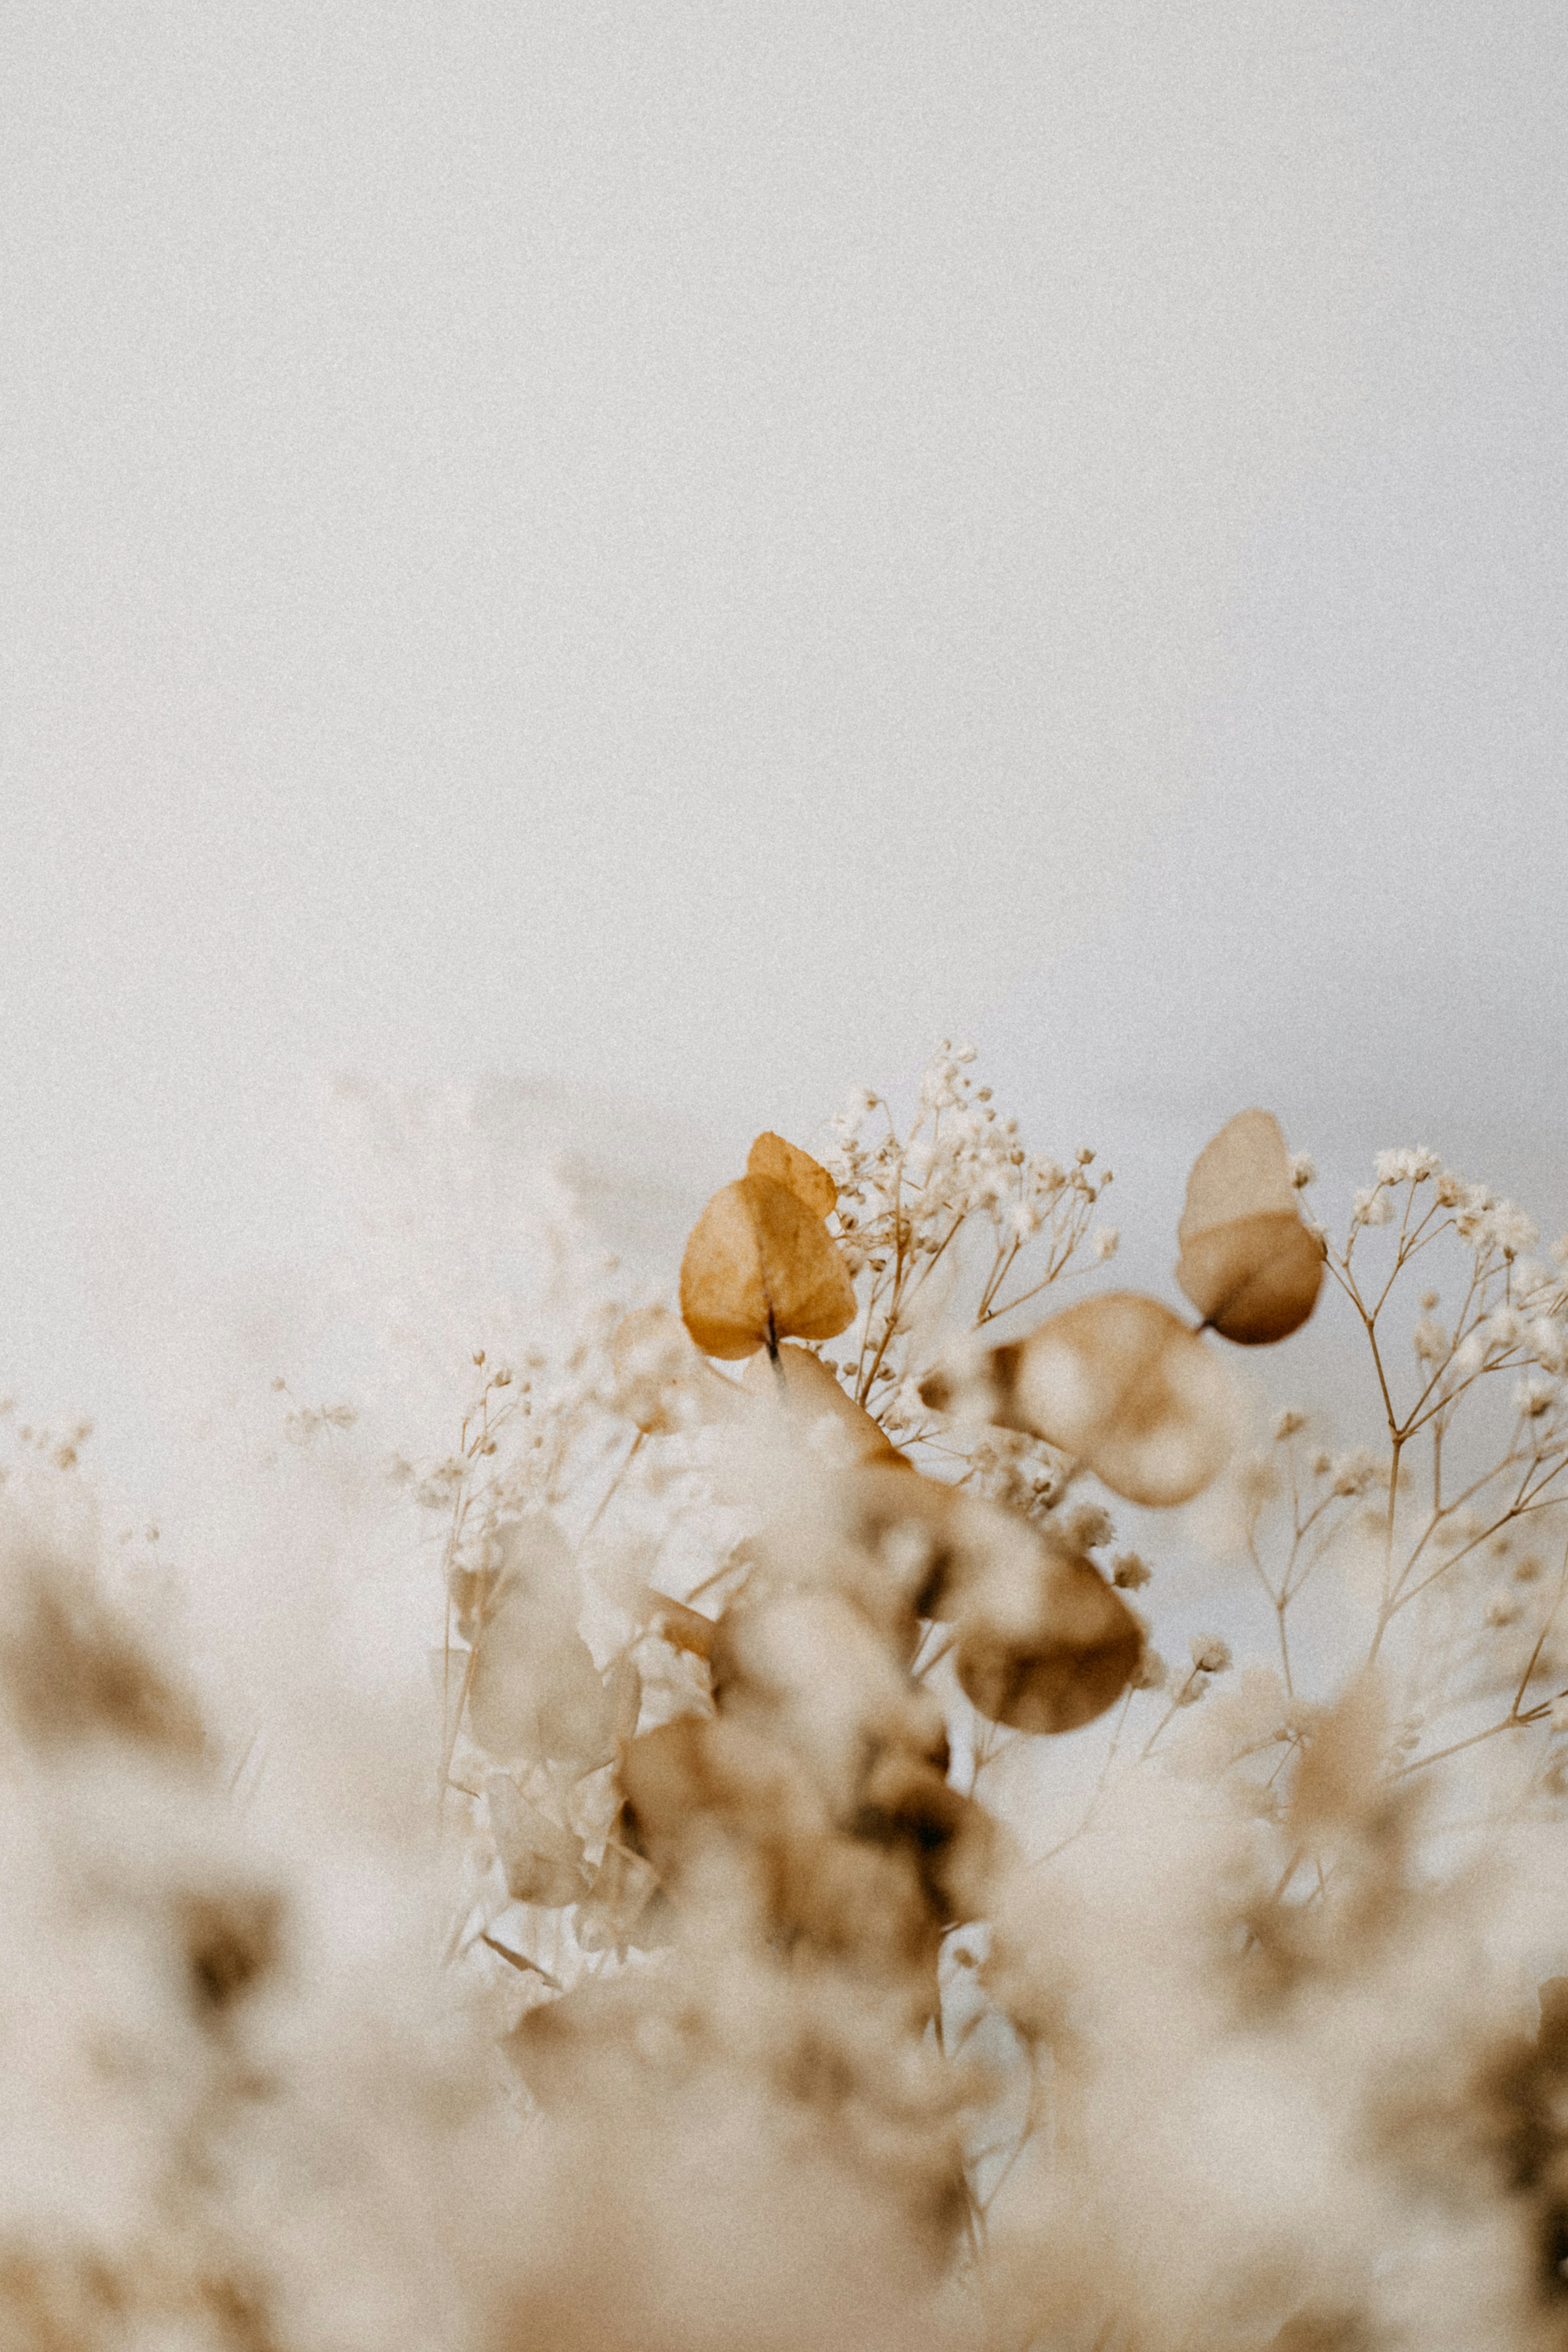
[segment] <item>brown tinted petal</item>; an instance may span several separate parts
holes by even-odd
[[[1178,1234],[1181,1253],[1176,1271],[1181,1288],[1217,1333],[1239,1345],[1265,1344],[1283,1339],[1307,1320],[1315,1304],[1322,1275],[1322,1249],[1302,1221],[1282,1135],[1272,1114],[1253,1108],[1239,1114],[1206,1146],[1193,1167]]]
[[[1384,1775],[1387,1711],[1384,1691],[1374,1671],[1363,1671],[1319,1721],[1297,1771],[1289,1822],[1294,1837],[1310,1843],[1335,1831],[1363,1827],[1389,1800]]]
[[[1036,1538],[1022,1519],[1001,1507],[909,1469],[873,1463],[844,1476],[840,1483],[841,1508],[855,1541],[874,1555],[884,1578],[924,1619],[951,1620],[963,1604],[963,1597],[997,1574],[1029,1572],[1035,1564]]]
[[[927,1376],[921,1393],[938,1408],[981,1413],[997,1424],[1031,1433],[1083,1461],[1113,1492],[1137,1504],[1163,1508],[1190,1499],[1215,1477],[1230,1452],[1235,1412],[1227,1376],[1201,1338],[1158,1301],[1133,1293],[1114,1293],[1083,1302],[1047,1320],[1026,1339],[992,1349],[988,1355]]]
[[[801,1432],[828,1414],[845,1433],[858,1460],[895,1465],[907,1462],[870,1414],[842,1386],[834,1372],[809,1349],[794,1344],[781,1347],[775,1363],[758,1354],[748,1365],[741,1384],[765,1412],[784,1404],[791,1423]]]
[[[786,1186],[817,1216],[825,1219],[837,1207],[837,1187],[830,1173],[816,1159],[771,1130],[757,1136],[748,1155],[747,1174],[770,1179]]]
[[[1089,1561],[1054,1548],[1041,1547],[1041,1570],[1029,1617],[1020,1623],[1014,1611],[993,1612],[982,1601],[963,1622],[955,1661],[958,1680],[973,1705],[991,1719],[1034,1734],[1063,1734],[1099,1717],[1121,1696],[1142,1654],[1142,1632],[1126,1606]]]
[[[828,1339],[846,1328],[855,1316],[855,1294],[842,1256],[823,1223],[791,1190],[766,1177],[747,1176],[710,1199],[689,1238],[680,1273],[680,1314],[696,1344],[709,1356],[734,1360],[752,1354],[773,1338]]]

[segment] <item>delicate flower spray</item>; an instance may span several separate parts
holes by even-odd
[[[1313,1171],[1264,1110],[1243,1110],[1197,1158],[1178,1230],[1173,1299],[1110,1287],[1097,1158],[1030,1154],[958,1049],[942,1047],[904,1134],[878,1096],[857,1096],[821,1160],[770,1132],[701,1213],[662,1297],[623,1296],[563,1199],[543,1203],[538,1312],[486,1321],[450,1441],[426,1448],[384,1395],[311,1407],[277,1381],[270,1485],[213,1504],[179,1593],[149,1536],[99,1558],[78,1458],[89,1433],[16,1432],[0,1582],[6,2082],[0,2140],[0,2341],[34,2352],[216,2347],[241,2352],[1186,2352],[1568,2346],[1568,1906],[1561,1831],[1568,1797],[1568,1281],[1521,1213],[1416,1150],[1382,1153],[1339,1241],[1305,1211]],[[1365,1341],[1380,1416],[1366,1445],[1334,1452],[1289,1405],[1255,1449],[1256,1366],[1330,1308]],[[1206,1630],[1157,1650],[1159,1580],[1138,1544],[1190,1543],[1203,1495],[1226,1497],[1237,1556],[1267,1605],[1267,1655]],[[237,1555],[290,1563],[286,1638],[265,1575],[223,1576],[223,1530]],[[368,1589],[395,1629],[367,1664]]]

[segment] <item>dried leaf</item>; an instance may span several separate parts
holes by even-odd
[[[843,1258],[822,1221],[790,1189],[767,1177],[747,1175],[711,1198],[689,1237],[680,1273],[681,1318],[698,1347],[710,1357],[736,1360],[787,1336],[814,1339],[828,1339],[847,1327],[856,1311],[853,1287]]]
[[[920,1383],[922,1399],[938,1409],[981,1415],[1000,1425],[1029,1433],[1080,1459],[1116,1494],[1136,1504],[1164,1508],[1188,1500],[1210,1483],[1228,1458],[1236,1420],[1232,1391],[1223,1369],[1199,1336],[1158,1301],[1134,1293],[1113,1293],[1083,1302],[1048,1319],[1024,1340],[994,1349],[951,1370],[938,1370]]]
[[[785,1185],[817,1216],[826,1219],[837,1206],[837,1186],[829,1172],[816,1159],[771,1130],[756,1137],[747,1159],[747,1174],[765,1178]]]
[[[1062,1546],[1039,1541],[1030,1589],[994,1575],[971,1596],[963,1616],[954,1667],[961,1685],[978,1710],[991,1719],[1032,1733],[1057,1735],[1078,1728],[1100,1716],[1121,1696],[1142,1658],[1143,1636],[1137,1620],[1089,1561]]]
[[[828,1414],[845,1433],[855,1460],[896,1465],[908,1463],[870,1414],[842,1386],[834,1372],[809,1349],[794,1344],[781,1347],[775,1361],[755,1354],[742,1376],[741,1387],[765,1412],[783,1407],[791,1424],[801,1433]]]
[[[1301,1220],[1283,1137],[1272,1114],[1251,1108],[1237,1115],[1208,1144],[1193,1166],[1178,1234],[1181,1254],[1176,1271],[1178,1283],[1208,1324],[1227,1339],[1246,1346],[1278,1341],[1300,1327],[1311,1313],[1321,1285],[1323,1263],[1321,1246]]]

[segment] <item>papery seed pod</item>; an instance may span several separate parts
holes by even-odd
[[[1178,1235],[1181,1255],[1175,1271],[1180,1286],[1213,1329],[1237,1344],[1254,1345],[1281,1340],[1306,1321],[1315,1305],[1324,1267],[1321,1244],[1302,1221],[1283,1137],[1273,1115],[1257,1108],[1239,1113],[1209,1142],[1192,1167]]]
[[[812,1339],[830,1339],[852,1322],[856,1309],[853,1287],[843,1257],[822,1221],[790,1189],[766,1177],[748,1176],[723,1189],[709,1202],[688,1240],[680,1272],[680,1314],[695,1343],[707,1356],[737,1360],[789,1336]]]
[[[950,1621],[963,1606],[963,1597],[1006,1561],[1019,1573],[1034,1560],[1037,1542],[1021,1517],[985,1499],[915,1472],[873,1462],[839,1478],[831,1496],[844,1529],[857,1547],[873,1557],[880,1587],[920,1619]]]
[[[904,1843],[913,1854],[933,1916],[945,1927],[984,1916],[990,1906],[995,1874],[1006,1846],[1005,1832],[982,1805],[950,1786],[944,1772],[927,1761],[900,1750],[886,1750],[878,1758],[865,1778],[853,1827],[858,1836],[885,1844]]]
[[[1137,1293],[1112,1293],[1079,1303],[1042,1323],[1027,1339],[985,1350],[930,1373],[921,1383],[921,1399],[933,1407],[1028,1433],[1080,1459],[1111,1491],[1134,1503],[1161,1508],[1184,1502],[1205,1487],[1223,1467],[1231,1449],[1237,1412],[1226,1375],[1202,1339],[1159,1302]]]
[[[747,1365],[739,1386],[765,1413],[777,1412],[782,1406],[788,1423],[802,1433],[826,1414],[845,1434],[857,1460],[899,1465],[908,1463],[870,1414],[842,1386],[836,1376],[810,1349],[793,1344],[780,1347],[774,1362],[757,1353]]]
[[[526,1801],[505,1775],[491,1774],[485,1784],[491,1831],[502,1865],[509,1893],[513,1898],[546,1907],[559,1907],[582,1900],[590,1885],[580,1839]]]
[[[1041,1544],[1036,1590],[1029,1595],[982,1591],[962,1621],[954,1667],[962,1688],[979,1711],[992,1720],[1031,1733],[1057,1735],[1077,1729],[1104,1713],[1122,1694],[1140,1663],[1144,1640],[1138,1621],[1089,1562],[1053,1545]]]
[[[771,1130],[757,1136],[747,1157],[747,1175],[767,1178],[783,1184],[795,1192],[813,1213],[824,1219],[836,1208],[838,1189],[830,1172],[810,1155]]]
[[[932,1694],[912,1680],[870,1623],[847,1600],[829,1590],[788,1591],[728,1611],[720,1624],[712,1660],[714,1697],[724,1720],[747,1724],[804,1768],[836,1817],[846,1819],[858,1801],[868,1754],[888,1746],[917,1756],[946,1753],[946,1729],[940,1705]]]
[[[1389,1730],[1386,1694],[1375,1669],[1363,1669],[1317,1721],[1298,1767],[1290,1801],[1289,1829],[1296,1841],[1311,1846],[1338,1832],[1364,1829],[1388,1810],[1391,1800],[1386,1775]]]

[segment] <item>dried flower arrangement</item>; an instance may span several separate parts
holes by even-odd
[[[294,1716],[244,1703],[273,1669],[240,1638],[181,1643],[176,1602],[97,1557],[91,1530],[44,1491],[79,1482],[87,1433],[17,1432],[0,1590],[5,1849],[0,2335],[22,2352],[216,2347],[248,2352],[765,2352],[964,2347],[986,2352],[1345,2352],[1568,2345],[1568,2021],[1556,1861],[1568,1790],[1567,1249],[1539,1262],[1529,1221],[1423,1150],[1384,1152],[1338,1240],[1304,1206],[1314,1174],[1264,1110],[1241,1111],[1196,1159],[1174,1243],[1181,1309],[1127,1289],[1054,1298],[1114,1254],[1095,1155],[1033,1155],[945,1045],[902,1135],[877,1095],[857,1096],[819,1159],[770,1132],[701,1213],[663,1297],[619,1298],[559,1204],[555,1316],[505,1361],[474,1349],[472,1399],[448,1455],[379,1452],[372,1412],[282,1403],[286,1468],[397,1551],[435,1528],[444,1625],[417,1704],[405,1682],[328,1700],[307,1644],[289,1659]],[[1179,1666],[1156,1652],[1145,1558],[1116,1535],[1223,1494],[1236,1551],[1271,1615],[1270,1654],[1237,1664],[1228,1638],[1198,1633]],[[1331,1303],[1365,1339],[1383,1421],[1372,1447],[1334,1454],[1294,1407],[1249,1451],[1244,1381]],[[1407,1359],[1390,1339],[1417,1258],[1453,1286],[1423,1289]],[[1303,1592],[1331,1602],[1299,1637]]]

